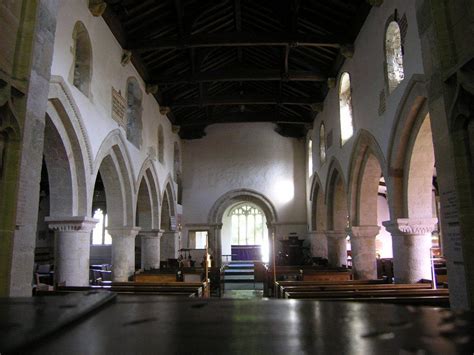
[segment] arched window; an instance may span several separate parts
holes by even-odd
[[[108,220],[107,216],[102,209],[98,208],[94,212],[93,218],[99,220],[99,221],[94,228],[92,232],[92,245],[108,245],[112,244],[112,239],[106,228],[107,228],[108,224]]]
[[[177,200],[178,204],[182,204],[182,191],[181,170],[181,164],[180,151],[178,142],[174,142],[174,180],[177,184],[178,196]]]
[[[142,93],[137,80],[134,78],[130,78],[127,82],[127,139],[136,147],[140,149],[142,142]]]
[[[353,135],[353,114],[352,109],[351,86],[350,77],[349,73],[345,72],[341,75],[339,89],[340,116],[341,138],[341,146],[345,144]]]
[[[326,156],[326,146],[325,127],[324,122],[322,122],[320,126],[319,137],[319,150],[320,164],[322,164],[325,162]]]
[[[386,64],[388,87],[390,93],[395,89],[404,78],[403,55],[402,42],[401,37],[401,33],[399,25],[396,21],[391,21],[388,26],[385,37],[385,44]]]
[[[311,176],[313,173],[313,164],[312,139],[310,138],[308,142],[308,153],[307,151],[308,157],[308,176]]]
[[[164,139],[163,128],[161,124],[160,124],[158,128],[158,138],[157,136],[158,143],[157,141],[158,149],[158,156],[159,162],[163,164],[164,162]]]
[[[76,22],[73,32],[73,53],[74,57],[73,62],[73,85],[81,91],[84,95],[89,96],[92,71],[92,52],[90,40],[87,30],[82,22]]]
[[[250,204],[241,204],[232,209],[229,214],[230,214],[232,222],[232,245],[262,245],[266,239],[265,217],[260,209]]]

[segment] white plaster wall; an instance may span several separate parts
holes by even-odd
[[[306,225],[305,194],[305,164],[304,141],[292,138],[285,138],[274,132],[274,125],[266,123],[255,123],[253,124],[236,124],[214,125],[210,126],[206,129],[207,135],[203,139],[183,141],[183,211],[185,224],[207,223],[210,209],[218,198],[230,191],[238,189],[248,189],[257,191],[267,197],[275,207],[278,215],[278,223],[296,222]]]
[[[157,152],[157,135],[158,123],[163,125],[165,141],[164,150],[164,165],[154,159],[154,164],[157,171],[161,192],[165,188],[164,184],[173,168],[173,149],[175,140],[180,144],[179,136],[173,133],[171,124],[167,118],[159,113],[159,106],[154,97],[145,93],[145,84],[131,63],[124,66],[121,65],[122,49],[104,21],[101,17],[93,17],[89,11],[87,0],[61,0],[59,9],[52,69],[52,75],[62,76],[69,88],[83,118],[94,158],[106,136],[113,130],[120,127],[111,117],[112,99],[112,87],[121,91],[122,96],[126,97],[126,83],[128,78],[133,76],[139,81],[143,96],[142,103],[143,109],[142,118],[143,128],[142,133],[143,143],[140,150],[131,144],[127,142],[127,149],[132,166],[134,179],[137,179],[141,167],[151,147]],[[92,71],[91,94],[88,98],[72,85],[73,43],[72,37],[74,26],[77,21],[82,21],[88,31],[92,47]],[[120,128],[125,138],[126,134],[124,129]]]
[[[381,258],[393,258],[392,241],[392,237],[391,235],[382,224],[383,221],[389,220],[389,207],[386,198],[379,195],[377,202],[377,222],[380,227],[381,225],[380,231],[376,238],[376,248]]]
[[[313,163],[314,169],[320,177],[323,189],[326,189],[328,170],[331,160],[335,157],[339,162],[347,185],[351,156],[358,130],[364,129],[370,132],[376,139],[386,160],[389,149],[389,142],[392,131],[397,110],[413,76],[417,74],[423,74],[423,69],[418,29],[416,19],[415,5],[413,1],[392,0],[383,2],[381,7],[373,7],[355,42],[355,52],[352,59],[346,59],[340,73],[347,71],[351,76],[354,134],[352,138],[341,148],[340,143],[339,104],[338,92],[339,76],[335,88],[330,90],[325,100],[323,112],[319,113],[314,122],[312,135],[313,143]],[[385,88],[384,55],[385,27],[386,22],[393,13],[397,8],[400,19],[406,13],[408,25],[405,42],[404,65],[405,78],[389,96]],[[325,163],[321,164],[319,157],[319,127],[323,120],[325,124],[326,134],[332,131],[333,137],[333,145],[327,149]],[[378,114],[380,93],[384,88],[386,92],[386,109],[382,116]],[[308,187],[312,182],[307,179]],[[308,203],[308,210],[312,204]]]

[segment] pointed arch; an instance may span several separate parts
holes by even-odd
[[[426,88],[423,75],[416,75],[410,81],[403,97],[398,106],[392,130],[392,134],[389,141],[389,149],[387,159],[388,169],[386,179],[391,220],[408,216],[408,208],[405,194],[406,186],[407,164],[409,160],[411,146],[414,141],[423,121],[428,116],[428,108]]]
[[[386,160],[378,143],[373,135],[362,128],[358,133],[351,156],[351,160],[349,173],[348,194],[349,208],[352,225],[377,225],[377,203],[378,189],[381,176],[387,176]]]
[[[88,177],[91,173],[91,168],[87,134],[82,130],[82,123],[76,113],[71,102],[67,97],[63,87],[59,81],[50,85],[50,93],[46,113],[45,140],[44,154],[50,175],[50,184],[56,192],[51,194],[51,215],[65,216],[65,214],[74,216],[79,215],[88,215],[88,205],[90,199]],[[67,185],[62,182],[67,178],[69,182]],[[55,179],[60,179],[60,182],[55,182]],[[62,158],[56,155],[61,154]]]
[[[125,226],[134,226],[135,220],[135,211],[134,207],[135,185],[133,182],[133,169],[130,160],[125,141],[119,129],[116,129],[107,136],[100,147],[94,163],[94,169],[92,181],[96,180],[97,174],[100,170],[104,185],[107,201],[107,211],[109,215],[109,227],[114,228]],[[90,205],[89,210],[93,207]]]
[[[348,209],[346,189],[346,184],[339,161],[333,157],[330,162],[328,170],[328,177],[326,180],[326,194],[327,216],[327,221],[326,225],[329,230],[345,230],[347,226]]]
[[[151,212],[151,222],[150,229],[158,229],[160,225],[159,222],[160,217],[159,212],[160,210],[161,200],[159,180],[153,163],[148,157],[143,163],[139,173],[135,188],[138,192],[136,214],[138,214],[138,210],[140,191],[140,187],[142,183],[146,184],[149,193]]]
[[[310,195],[311,207],[311,225],[310,227],[312,231],[319,231],[326,230],[327,214],[324,196],[324,189],[318,174],[315,171],[312,183]]]

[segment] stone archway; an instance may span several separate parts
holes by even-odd
[[[210,210],[208,218],[208,222],[211,228],[209,232],[209,248],[217,266],[222,265],[222,251],[221,236],[222,222],[225,211],[230,207],[241,202],[248,202],[257,206],[264,214],[267,222],[268,234],[270,237],[274,231],[274,225],[278,220],[276,209],[268,198],[259,192],[247,189],[240,189],[228,192],[217,199]],[[269,238],[270,252],[272,249],[272,238]]]
[[[324,193],[321,182],[316,172],[314,176],[310,194],[311,208],[311,230],[310,234],[311,242],[311,251],[313,256],[325,259],[328,259],[328,249],[326,232],[327,228],[327,211],[324,197]]]
[[[373,136],[368,132],[364,130],[360,130],[354,148],[351,160],[349,190],[350,212],[351,219],[350,222],[351,249],[353,272],[356,279],[377,279],[376,256],[376,237],[380,231],[379,220],[379,191],[381,178],[386,175],[383,171],[386,165],[384,157],[378,144]]]
[[[180,236],[176,229],[177,227],[175,201],[170,177],[168,177],[165,190],[164,189],[162,200],[161,209],[160,228],[162,232],[160,247],[161,260],[172,259],[176,259],[180,248]]]
[[[327,211],[327,219],[328,257],[329,263],[334,266],[338,266],[347,265],[347,245],[346,241],[348,222],[348,208],[345,184],[341,168],[337,160],[333,159],[329,165],[326,191]]]
[[[48,101],[45,125],[43,156],[47,172],[49,208],[48,215],[45,220],[50,229],[55,230],[54,244],[55,282],[75,286],[89,285],[90,237],[90,233],[97,222],[91,218],[87,210],[88,191],[87,180],[88,165],[83,153],[86,148],[81,145],[82,133],[75,130],[73,121],[78,118],[68,116],[62,101],[57,98]],[[39,220],[37,229],[40,233],[44,225],[43,220]],[[47,232],[45,227],[42,232]]]
[[[384,225],[392,235],[393,242],[394,270],[395,281],[404,283],[411,282],[416,282],[422,279],[431,279],[430,251],[431,243],[431,234],[437,227],[437,219],[433,218],[432,191],[432,185],[434,170],[434,152],[432,139],[430,118],[427,107],[426,96],[421,95],[424,89],[418,89],[418,84],[414,83],[411,88],[405,104],[400,110],[400,115],[391,139],[391,149],[389,153],[389,174],[387,183],[389,195],[391,221],[384,222]]]
[[[93,182],[99,171],[102,178],[105,191],[105,195],[109,225],[107,229],[112,238],[112,276],[114,281],[128,281],[129,277],[135,272],[135,238],[139,230],[135,225],[135,215],[133,199],[134,193],[134,186],[132,183],[132,173],[123,137],[121,136],[120,131],[116,130],[111,133],[105,140],[102,145],[96,158]]]
[[[140,265],[140,267],[146,270],[153,269],[158,269],[160,265],[160,241],[162,234],[159,228],[159,190],[159,184],[151,161],[146,160],[143,165],[139,175],[137,191],[138,189],[136,213],[136,225],[141,228],[135,244],[136,249],[140,250],[140,254],[136,254],[136,265]]]

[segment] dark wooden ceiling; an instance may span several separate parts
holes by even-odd
[[[133,62],[151,90],[155,89],[155,96],[173,125],[180,127],[179,134],[184,139],[201,138],[205,133],[205,126],[217,123],[242,122],[274,122],[279,133],[285,136],[303,137],[314,119],[328,90],[328,79],[335,78],[345,58],[351,56],[355,39],[370,9],[365,0],[111,0],[105,0],[108,5],[103,17],[125,50],[131,50]]]

